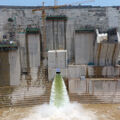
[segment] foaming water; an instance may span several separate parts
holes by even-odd
[[[44,104],[40,106],[33,108],[32,112],[27,118],[21,119],[24,120],[96,120],[96,118],[93,112],[85,110],[79,103],[70,103],[69,98],[64,81],[61,75],[60,74],[56,74],[56,75],[53,82],[52,87],[50,100],[50,104]]]
[[[33,111],[27,118],[21,119],[24,120],[97,120],[96,116],[95,115],[92,111],[85,110],[79,103],[70,103],[62,107],[58,108],[58,107],[46,104],[44,104],[40,106],[33,108],[33,110],[31,111]]]
[[[53,105],[54,107],[54,105],[58,107],[62,107],[67,104],[69,103],[69,98],[66,88],[64,81],[61,75],[60,74],[56,74],[56,75],[53,82],[51,92],[50,101],[50,105]]]

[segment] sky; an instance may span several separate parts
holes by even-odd
[[[102,6],[120,6],[120,0],[57,0],[58,5],[66,5],[64,4],[68,5],[72,4],[70,5],[77,5],[81,2],[83,2],[84,4],[81,5],[87,5]],[[43,1],[45,2],[45,5],[54,5],[54,0],[0,0],[0,5],[7,5],[22,6],[41,6]],[[89,2],[85,3],[84,2],[85,1],[92,1],[94,2]]]

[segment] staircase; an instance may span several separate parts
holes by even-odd
[[[105,103],[103,104],[112,103],[120,103],[120,94],[117,94],[113,96],[114,95],[108,95],[110,94],[106,95],[108,94],[104,95],[100,95],[98,94],[97,96],[88,94],[87,93],[80,95],[73,93],[75,94],[69,94],[70,100],[71,101],[76,101],[83,104],[101,104]]]
[[[76,94],[69,94],[70,100],[71,101],[76,101],[80,103],[81,103],[85,104],[84,103],[88,104],[95,103],[93,104],[99,103],[103,103],[103,101],[96,98],[95,96],[87,94],[80,95]]]
[[[38,105],[46,103],[49,103],[51,90],[52,82],[45,81],[44,84],[43,89],[45,88],[45,90],[43,94],[41,95],[33,94],[32,92],[28,92],[32,95],[28,96],[24,96],[24,94],[25,93],[21,91],[24,97],[23,98],[21,101],[20,98],[21,97],[19,93],[14,95],[15,96],[11,96],[11,92],[12,94],[14,90],[18,88],[16,87],[9,87],[11,86],[5,87],[0,87],[0,107],[4,107],[17,106],[27,106]],[[93,104],[110,103],[120,103],[120,93],[118,92],[110,94],[110,92],[107,93],[109,94],[105,94],[99,93],[95,95],[87,94],[89,93],[79,94],[73,93],[69,93],[70,100],[71,102],[76,101],[83,104]],[[12,102],[12,100],[17,100],[17,102],[15,103]],[[42,87],[40,86],[36,86],[36,88]],[[45,72],[44,70],[43,72]],[[43,79],[45,80],[45,78]],[[31,85],[30,87],[32,87]],[[39,92],[38,90],[37,92]]]
[[[5,87],[0,87],[0,107],[9,106],[10,106],[11,101],[9,95],[9,94],[13,93],[12,92],[15,88],[16,87],[11,87],[7,86]]]
[[[45,86],[46,89],[44,95],[39,96],[37,95],[31,95],[30,99],[29,97],[24,97],[24,100],[23,101],[19,101],[15,104],[13,105],[18,106],[26,106],[37,105],[47,103],[49,103],[50,95],[51,90],[50,92],[51,88],[51,83],[46,83]],[[15,99],[15,98],[14,97],[14,99]]]
[[[51,83],[45,83],[45,87],[46,89],[44,95],[39,96],[37,95],[33,95],[32,92],[30,96],[32,97],[30,97],[24,96],[24,94],[23,92],[24,99],[20,100],[18,100],[20,98],[20,95],[19,94],[15,95],[13,96],[15,97],[11,97],[10,93],[6,92],[11,90],[11,87],[7,88],[8,89],[4,88],[4,90],[2,87],[2,94],[0,94],[0,107],[4,107],[17,106],[28,106],[41,104],[45,103],[49,103],[51,88]],[[18,101],[16,103],[12,103],[12,100],[16,100]],[[0,90],[1,92],[1,87]]]

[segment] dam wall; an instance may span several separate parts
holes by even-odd
[[[99,7],[83,6],[71,7],[73,6],[69,7],[65,7],[58,9],[58,13],[57,13],[54,15],[54,11],[50,9],[51,10],[46,10],[46,16],[64,15],[67,17],[67,20],[57,20],[57,21],[53,19],[51,20],[47,20],[46,18],[46,39],[47,51],[50,50],[57,48],[55,49],[67,49],[68,53],[68,57],[69,61],[73,61],[71,60],[74,59],[75,51],[74,40],[78,39],[76,33],[75,35],[75,30],[85,26],[91,26],[105,30],[112,27],[118,27],[120,26],[119,21],[119,9],[116,7]],[[2,7],[3,6],[0,7],[1,11],[0,12],[3,17],[1,19],[1,28],[0,33],[1,39],[2,41],[2,36],[5,35],[9,36],[8,26],[8,18],[11,18],[15,21],[11,24],[13,24],[12,29],[14,28],[15,36],[15,38],[18,42],[18,38],[19,38],[19,42],[23,41],[26,32],[25,32],[27,27],[30,26],[28,27],[36,26],[40,28],[41,36],[43,36],[43,28],[42,24],[41,11],[37,11],[33,13],[32,10],[34,7],[27,8],[27,7]],[[114,17],[112,13],[116,13],[114,15]],[[23,43],[23,46],[25,46],[25,43]],[[21,36],[23,36],[23,37],[19,37]],[[77,46],[76,49],[78,49]],[[42,42],[43,44],[43,39]]]
[[[104,83],[106,87],[111,86],[114,88],[109,87],[108,90],[113,88],[113,93],[116,90],[119,94],[119,89],[114,89],[115,84],[119,83],[120,71],[120,20],[120,7],[118,6],[105,7],[95,6],[70,6],[62,7],[55,11],[52,9],[46,9],[45,26],[43,25],[42,12],[40,11],[32,12],[33,9],[39,8],[40,7],[8,6],[0,6],[0,12],[1,16],[0,23],[0,86],[14,86],[25,87],[28,91],[33,89],[32,86],[43,87],[40,90],[45,87],[47,88],[46,83],[52,81],[56,73],[56,68],[60,68],[62,76],[70,85],[68,90],[72,93],[75,89],[85,94],[89,92],[90,95],[97,95],[97,85],[103,86]],[[74,84],[76,84],[76,79],[79,79],[78,83],[78,87],[74,88]],[[15,46],[10,43],[19,43]],[[9,40],[9,45],[6,46],[6,44]],[[48,95],[46,99],[43,97],[48,102]],[[105,92],[104,88],[101,93]],[[34,88],[39,91],[39,88]],[[86,84],[90,86],[88,88]],[[73,81],[73,86],[71,85]],[[75,90],[75,95],[77,92]],[[94,88],[94,94],[93,93]]]

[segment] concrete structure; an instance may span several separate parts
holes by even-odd
[[[47,71],[48,73],[48,80],[53,80],[57,66],[61,69],[61,73],[65,79],[67,79],[70,86],[69,87],[70,92],[78,93],[74,89],[76,89],[81,93],[85,93],[89,90],[91,95],[91,91],[95,88],[94,93],[98,91],[96,86],[103,86],[103,84],[113,86],[106,89],[108,90],[114,88],[114,82],[104,82],[104,80],[115,79],[119,84],[120,70],[120,21],[119,23],[120,15],[120,7],[116,7],[82,6],[70,6],[62,7],[55,12],[52,9],[46,10],[46,41],[46,48],[44,48],[43,31],[41,11],[34,12],[33,14],[32,9],[39,7],[22,7],[4,6],[0,6],[0,12],[1,16],[0,23],[0,41],[18,41],[17,50],[11,50],[11,46],[7,46],[3,51],[4,44],[0,44],[0,86],[15,85],[19,85],[24,78],[25,83],[27,83],[27,86],[34,85],[42,84],[43,80],[47,80]],[[47,55],[45,60],[43,60],[43,50],[45,49]],[[76,85],[76,79],[81,79],[77,82],[78,87],[74,88],[74,84]],[[10,50],[5,53],[6,48]],[[87,85],[92,86],[91,88],[86,87]],[[95,78],[99,79],[96,83]],[[95,86],[91,84],[95,82]],[[100,79],[104,79],[103,80],[102,83]],[[59,53],[58,50],[62,50]],[[86,79],[90,79],[89,81]],[[34,84],[30,83],[34,82]]]
[[[90,63],[94,63],[93,58],[94,60],[94,46],[95,38],[95,34],[94,30],[91,30],[85,31],[81,29],[81,30],[75,32],[75,44],[74,42],[75,47],[74,45],[75,51],[75,64],[88,65]]]
[[[20,77],[21,71],[20,71],[21,69],[20,64],[20,60],[19,51],[15,51],[3,52],[0,51],[0,57],[1,55],[0,60],[0,67],[1,65],[0,70],[1,68],[0,72],[1,70],[0,75],[1,73],[0,78],[1,76],[0,81],[0,86],[10,86],[8,85],[12,86],[19,85],[20,83]]]
[[[51,50],[53,51],[48,51],[48,68],[55,68],[53,69],[57,68],[64,69],[67,67],[67,50]]]
[[[119,103],[119,97],[118,97],[120,92],[120,88],[119,83],[120,85],[120,79],[115,80],[113,79],[106,80],[104,79],[90,79],[84,80],[76,79],[72,80],[72,78],[69,83],[69,92],[72,94],[83,95],[85,94],[94,96],[95,98],[100,100],[102,104],[103,103]],[[92,99],[94,99],[93,97]]]
[[[54,77],[56,73],[56,68],[59,68],[61,71],[62,76],[65,78],[67,78],[67,50],[50,50],[52,51],[48,51],[48,80],[53,80]]]
[[[59,19],[61,20],[57,19],[57,20],[55,19],[54,21],[54,18],[50,16],[49,16],[45,19],[47,20],[46,23],[47,24],[46,29],[47,44],[47,50],[53,50],[57,49],[55,50],[60,49],[66,49],[66,20],[62,19],[64,20]]]

